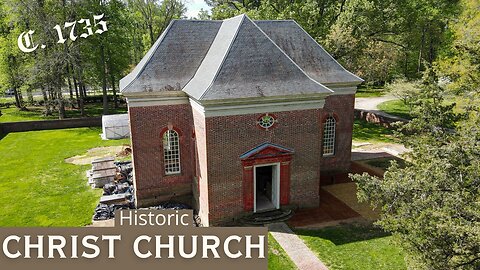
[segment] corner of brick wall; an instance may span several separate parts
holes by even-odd
[[[146,206],[156,204],[163,201],[174,200],[178,200],[186,196],[192,196],[192,186],[194,171],[192,155],[193,145],[192,146],[193,124],[190,104],[182,104],[180,105],[171,105],[140,107],[130,107],[129,109],[132,149],[134,157],[133,161],[133,165],[135,173],[135,187],[138,205]],[[169,125],[173,125],[174,128],[180,131],[180,143],[181,173],[177,175],[165,175],[164,170],[162,132]]]

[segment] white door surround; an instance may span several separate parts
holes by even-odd
[[[258,212],[257,211],[257,169],[258,167],[262,167],[271,166],[272,168],[272,201],[271,201],[274,207],[274,209],[279,209],[280,207],[280,163],[269,163],[271,164],[266,164],[254,165],[254,173],[253,171],[254,179],[254,189],[253,187],[254,195],[254,213]]]

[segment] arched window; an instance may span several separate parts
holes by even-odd
[[[180,146],[179,137],[178,133],[174,130],[167,130],[163,135],[164,162],[165,174],[175,174],[180,173]]]
[[[324,123],[323,140],[323,156],[329,156],[334,155],[335,147],[335,135],[336,121],[334,117],[331,116],[326,119]]]

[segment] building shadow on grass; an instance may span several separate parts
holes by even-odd
[[[328,240],[337,245],[341,245],[356,242],[363,241],[390,236],[391,234],[382,230],[381,228],[370,223],[364,222],[366,223],[358,223],[342,224],[334,226],[317,229],[296,229],[295,233],[300,236],[316,237]]]

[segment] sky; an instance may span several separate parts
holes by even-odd
[[[199,11],[202,9],[210,11],[212,9],[202,0],[186,0],[187,13],[186,14],[187,18],[195,17],[197,16]]]

